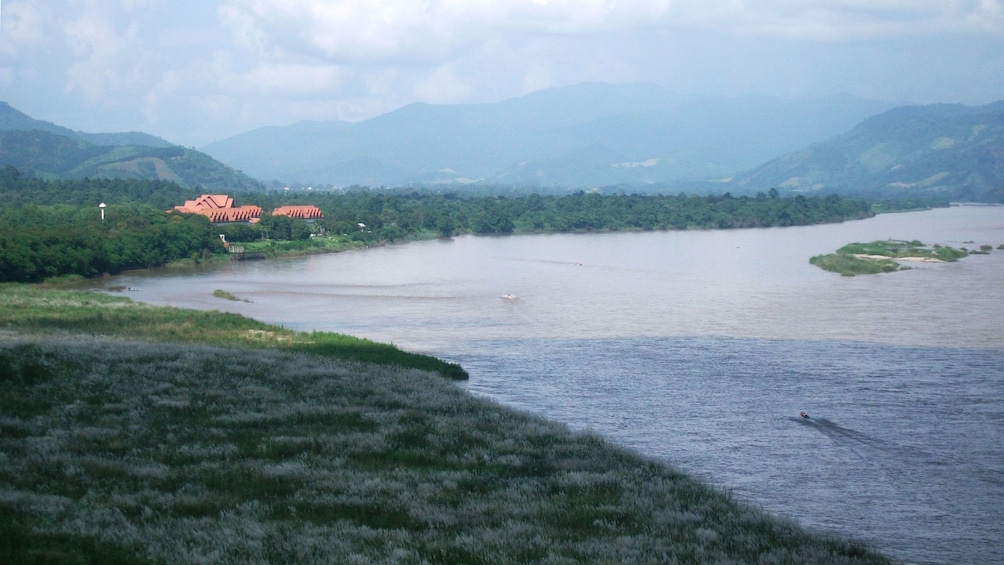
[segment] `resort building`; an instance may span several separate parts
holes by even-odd
[[[231,223],[235,222],[258,223],[262,210],[259,206],[249,205],[233,207],[233,199],[227,195],[213,195],[205,194],[194,200],[187,200],[184,205],[174,207],[173,211],[184,213],[192,213],[207,216],[212,223],[216,224]]]
[[[174,207],[173,212],[201,214],[208,217],[213,224],[220,224],[240,222],[255,224],[259,222],[262,210],[259,206],[249,205],[233,207],[233,198],[227,195],[218,195],[205,194],[194,200],[187,200],[184,205]],[[272,211],[271,216],[285,215],[293,219],[301,219],[311,223],[324,217],[320,209],[312,205],[289,205],[276,208]]]
[[[311,223],[315,220],[324,216],[318,207],[311,205],[288,205],[277,208],[272,211],[272,216],[285,215],[293,219],[301,219]]]

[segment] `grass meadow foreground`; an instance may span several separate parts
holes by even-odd
[[[96,321],[87,329],[26,331],[11,311],[15,293],[73,302],[80,294],[15,288],[5,295],[0,322],[0,546],[0,562],[125,563],[886,563],[890,561],[858,544],[810,533],[672,470],[598,438],[473,397],[433,371],[333,357],[326,351],[171,343],[103,336]],[[113,326],[115,317],[147,307],[95,298],[93,313]],[[197,327],[178,328],[198,335]]]

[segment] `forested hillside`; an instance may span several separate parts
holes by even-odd
[[[738,191],[765,190],[769,187],[777,187],[783,192],[811,193],[821,191],[838,191],[843,194],[871,197],[930,197],[966,201],[1004,202],[1004,101],[983,106],[937,105],[897,108],[866,120],[846,134],[773,160],[747,173],[737,176],[729,188]]]
[[[94,134],[75,131],[30,117],[0,101],[0,167],[11,165],[32,176],[51,180],[60,179],[110,178],[172,181],[183,187],[189,187],[212,192],[232,192],[264,189],[262,183],[193,149],[173,145],[159,138],[139,132]]]
[[[212,192],[226,192],[260,190],[264,188],[261,183],[197,151],[178,146],[156,147],[136,145],[107,146],[94,144],[79,139],[39,130],[0,130],[0,166],[10,165],[44,179],[111,178],[172,181],[184,187],[193,187]]]

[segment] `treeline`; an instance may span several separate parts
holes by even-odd
[[[339,194],[330,193],[254,195],[263,208],[296,200],[317,205],[325,215],[315,226],[331,234],[342,234],[394,241],[424,231],[446,236],[466,233],[487,234],[647,230],[721,229],[805,225],[835,222],[872,216],[870,204],[864,200],[845,199],[838,196],[781,198],[775,190],[751,197],[678,195],[605,194],[580,192],[563,196],[534,194],[507,197],[497,196],[464,197],[454,194],[354,190]]]
[[[0,282],[35,282],[54,277],[73,275],[89,277],[131,269],[163,265],[181,259],[202,260],[223,249],[217,232],[204,216],[164,213],[179,198],[192,198],[191,193],[170,182],[100,179],[69,181],[45,181],[24,176],[11,166],[0,171]],[[103,221],[98,204],[105,201],[114,202],[105,208]]]
[[[8,165],[0,169],[0,201],[4,207],[18,207],[28,205],[57,205],[62,204],[95,208],[101,203],[144,203],[163,210],[170,209],[200,195],[199,189],[186,189],[171,181],[153,180],[99,178],[76,180],[45,180],[26,175],[15,167]]]
[[[89,277],[131,269],[158,266],[182,259],[205,260],[212,254],[223,250],[218,235],[206,218],[198,215],[166,214],[163,210],[147,205],[117,205],[106,209],[106,219],[102,222],[97,208],[64,205],[46,206],[29,205],[17,208],[0,207],[0,282],[37,282],[48,278],[70,275]]]
[[[181,259],[201,260],[223,250],[219,235],[224,234],[229,242],[251,242],[263,240],[301,240],[303,245],[314,245],[311,235],[326,235],[359,245],[373,245],[407,239],[464,234],[489,234],[742,228],[820,224],[867,217],[872,214],[869,202],[835,196],[781,198],[776,190],[750,197],[726,194],[709,196],[577,193],[565,195],[527,195],[463,197],[455,193],[356,189],[339,192],[306,191],[241,193],[242,204],[256,204],[264,210],[259,223],[212,226],[204,216],[166,213],[168,209],[200,194],[167,181],[88,179],[69,181],[46,181],[23,176],[11,166],[0,172],[0,281],[32,282],[63,275],[93,276],[130,269],[157,266]],[[284,204],[314,204],[321,209],[325,217],[312,224],[285,216],[271,216],[267,211]],[[102,222],[98,203],[108,203]]]

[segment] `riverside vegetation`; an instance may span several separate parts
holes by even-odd
[[[899,261],[918,261],[953,262],[968,255],[970,251],[965,248],[954,248],[937,244],[929,246],[916,240],[908,241],[888,239],[875,241],[868,243],[851,243],[840,248],[835,253],[810,257],[810,263],[826,270],[849,276],[890,272],[908,268],[900,265]],[[993,246],[983,245],[976,253],[989,253]]]
[[[239,562],[451,563],[694,562],[888,562],[859,544],[807,532],[664,467],[596,438],[465,395],[442,377],[467,378],[460,366],[386,345],[335,334],[294,332],[233,315],[140,305],[120,297],[11,284],[0,287],[0,491],[0,562],[198,563]],[[26,177],[8,167],[0,174],[0,281],[36,281],[69,276],[86,277],[184,260],[199,262],[221,255],[220,233],[264,254],[325,251],[454,234],[745,227],[818,223],[870,215],[867,203],[834,197],[782,199],[774,192],[753,198],[576,194],[566,196],[476,197],[360,190],[313,196],[326,218],[312,227],[287,217],[264,217],[259,226],[213,226],[203,217],[163,213],[166,208],[197,195],[172,183],[103,179],[49,182]],[[254,199],[265,208],[303,196],[261,193]],[[108,202],[106,221],[98,219],[98,202]]]
[[[315,204],[325,215],[313,224],[286,216],[263,213],[258,224],[213,225],[203,216],[164,212],[199,193],[170,182],[114,179],[87,179],[71,181],[46,181],[26,176],[9,166],[0,171],[0,282],[37,282],[58,277],[90,277],[181,261],[200,262],[226,257],[220,234],[253,257],[330,252],[401,241],[467,234],[494,234],[641,230],[706,229],[806,225],[872,216],[869,202],[832,196],[781,198],[775,190],[752,197],[677,195],[604,194],[579,192],[561,196],[535,194],[512,196],[475,194],[467,197],[429,192],[356,189],[339,192],[300,191],[244,193],[238,196],[269,210],[284,204]],[[104,222],[99,214],[98,203],[106,203]]]
[[[599,438],[471,396],[434,373],[406,364],[375,364],[338,356],[333,348],[309,346],[314,335],[290,332],[227,314],[188,311],[137,304],[123,298],[21,285],[0,286],[0,497],[0,561],[87,563],[583,563],[890,563],[888,559],[859,544],[804,531],[797,526]]]

